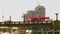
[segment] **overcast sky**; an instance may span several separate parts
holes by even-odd
[[[9,16],[11,16],[13,21],[21,21],[22,19],[22,17],[21,16],[26,13],[27,13],[28,10],[34,10],[37,5],[39,5],[39,2],[41,6],[42,4],[46,9],[46,16],[49,16],[51,20],[52,19],[55,19],[55,13],[57,12],[59,15],[59,20],[60,18],[60,0],[37,0],[39,1],[35,0],[0,0],[0,21],[5,20],[9,20]],[[2,19],[2,16],[4,16],[4,19]]]

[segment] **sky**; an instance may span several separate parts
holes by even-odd
[[[60,21],[60,1],[60,0],[0,0],[0,21],[5,21],[9,20],[9,16],[13,17],[11,18],[13,22],[14,21],[23,21],[23,17],[22,19],[23,14],[26,14],[28,10],[34,10],[36,6],[40,5],[39,4],[45,7],[46,11],[45,9],[46,13],[46,17],[47,16],[51,17],[49,18],[55,20],[55,16],[56,18],[55,13],[58,13],[59,15],[58,16]],[[4,16],[4,18],[1,17]]]

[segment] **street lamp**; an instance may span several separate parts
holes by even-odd
[[[54,14],[56,15],[56,20],[58,20],[58,13]]]

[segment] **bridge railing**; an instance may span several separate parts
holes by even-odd
[[[23,23],[25,22],[19,22],[21,21],[17,22],[10,21],[6,21],[4,22],[0,22],[0,24],[39,24],[44,23],[42,24],[48,23],[52,23],[52,21],[43,21],[35,22],[37,21],[33,22],[27,22]]]

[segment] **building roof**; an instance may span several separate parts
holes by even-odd
[[[44,11],[45,7],[41,5],[38,5],[35,9],[35,10],[39,9],[43,9]]]

